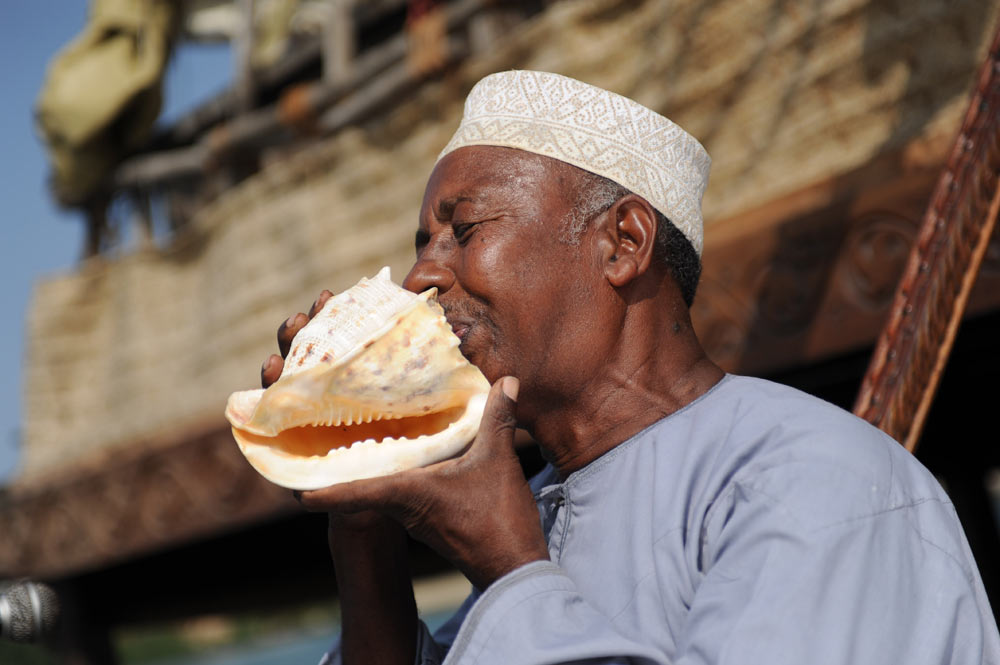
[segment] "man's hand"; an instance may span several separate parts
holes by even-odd
[[[319,490],[297,493],[299,500],[307,509],[346,516],[363,511],[372,511],[389,516],[404,526],[411,536],[425,543],[456,565],[477,588],[484,589],[501,576],[526,563],[549,558],[536,506],[513,447],[518,381],[511,376],[496,382],[491,390],[477,437],[462,457],[386,477],[340,484]]]

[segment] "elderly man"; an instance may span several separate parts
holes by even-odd
[[[701,200],[710,161],[701,146],[673,123],[630,100],[565,77],[537,72],[508,72],[484,78],[470,94],[461,125],[429,177],[416,235],[417,261],[403,284],[415,292],[434,286],[464,353],[494,384],[478,436],[463,456],[424,469],[300,494],[303,506],[330,512],[330,540],[343,611],[343,638],[327,659],[345,663],[570,663],[968,663],[1000,662],[1000,641],[983,588],[952,506],[931,475],[897,444],[869,425],[834,406],[773,383],[726,374],[706,357],[692,329],[688,311],[697,283],[702,242]],[[405,555],[406,532],[449,558],[472,581],[474,592],[451,621],[432,637],[417,618]],[[532,432],[550,465],[528,483],[512,449],[516,425]],[[308,316],[299,313],[278,330],[283,353]],[[265,386],[277,377],[283,360],[273,355],[262,369]]]

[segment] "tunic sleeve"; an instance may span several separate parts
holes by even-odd
[[[469,612],[446,659],[445,664],[533,665],[567,663],[662,665],[670,662],[652,648],[633,642],[615,631],[605,616],[595,609],[581,596],[573,582],[557,564],[545,561],[531,563],[513,571],[490,586]]]

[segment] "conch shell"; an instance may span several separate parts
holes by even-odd
[[[416,295],[392,283],[387,267],[372,279],[362,279],[357,285],[330,299],[316,316],[295,336],[280,378],[267,389],[236,392],[230,396],[225,413],[241,451],[257,471],[271,482],[291,489],[310,490],[345,481],[381,476],[430,464],[459,454],[476,435],[490,385],[481,372],[461,355],[457,339],[436,300],[436,288]]]

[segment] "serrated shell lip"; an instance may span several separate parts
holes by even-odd
[[[327,454],[304,457],[282,455],[277,463],[269,446],[244,440],[237,428],[233,427],[233,434],[243,454],[258,473],[274,484],[294,490],[308,491],[340,483],[382,476],[443,461],[461,453],[475,437],[485,406],[487,394],[477,394],[470,397],[461,416],[443,430],[411,439],[399,439],[387,438],[377,442],[372,439],[354,442],[351,446],[331,449]],[[337,464],[328,464],[331,459],[336,459]]]

